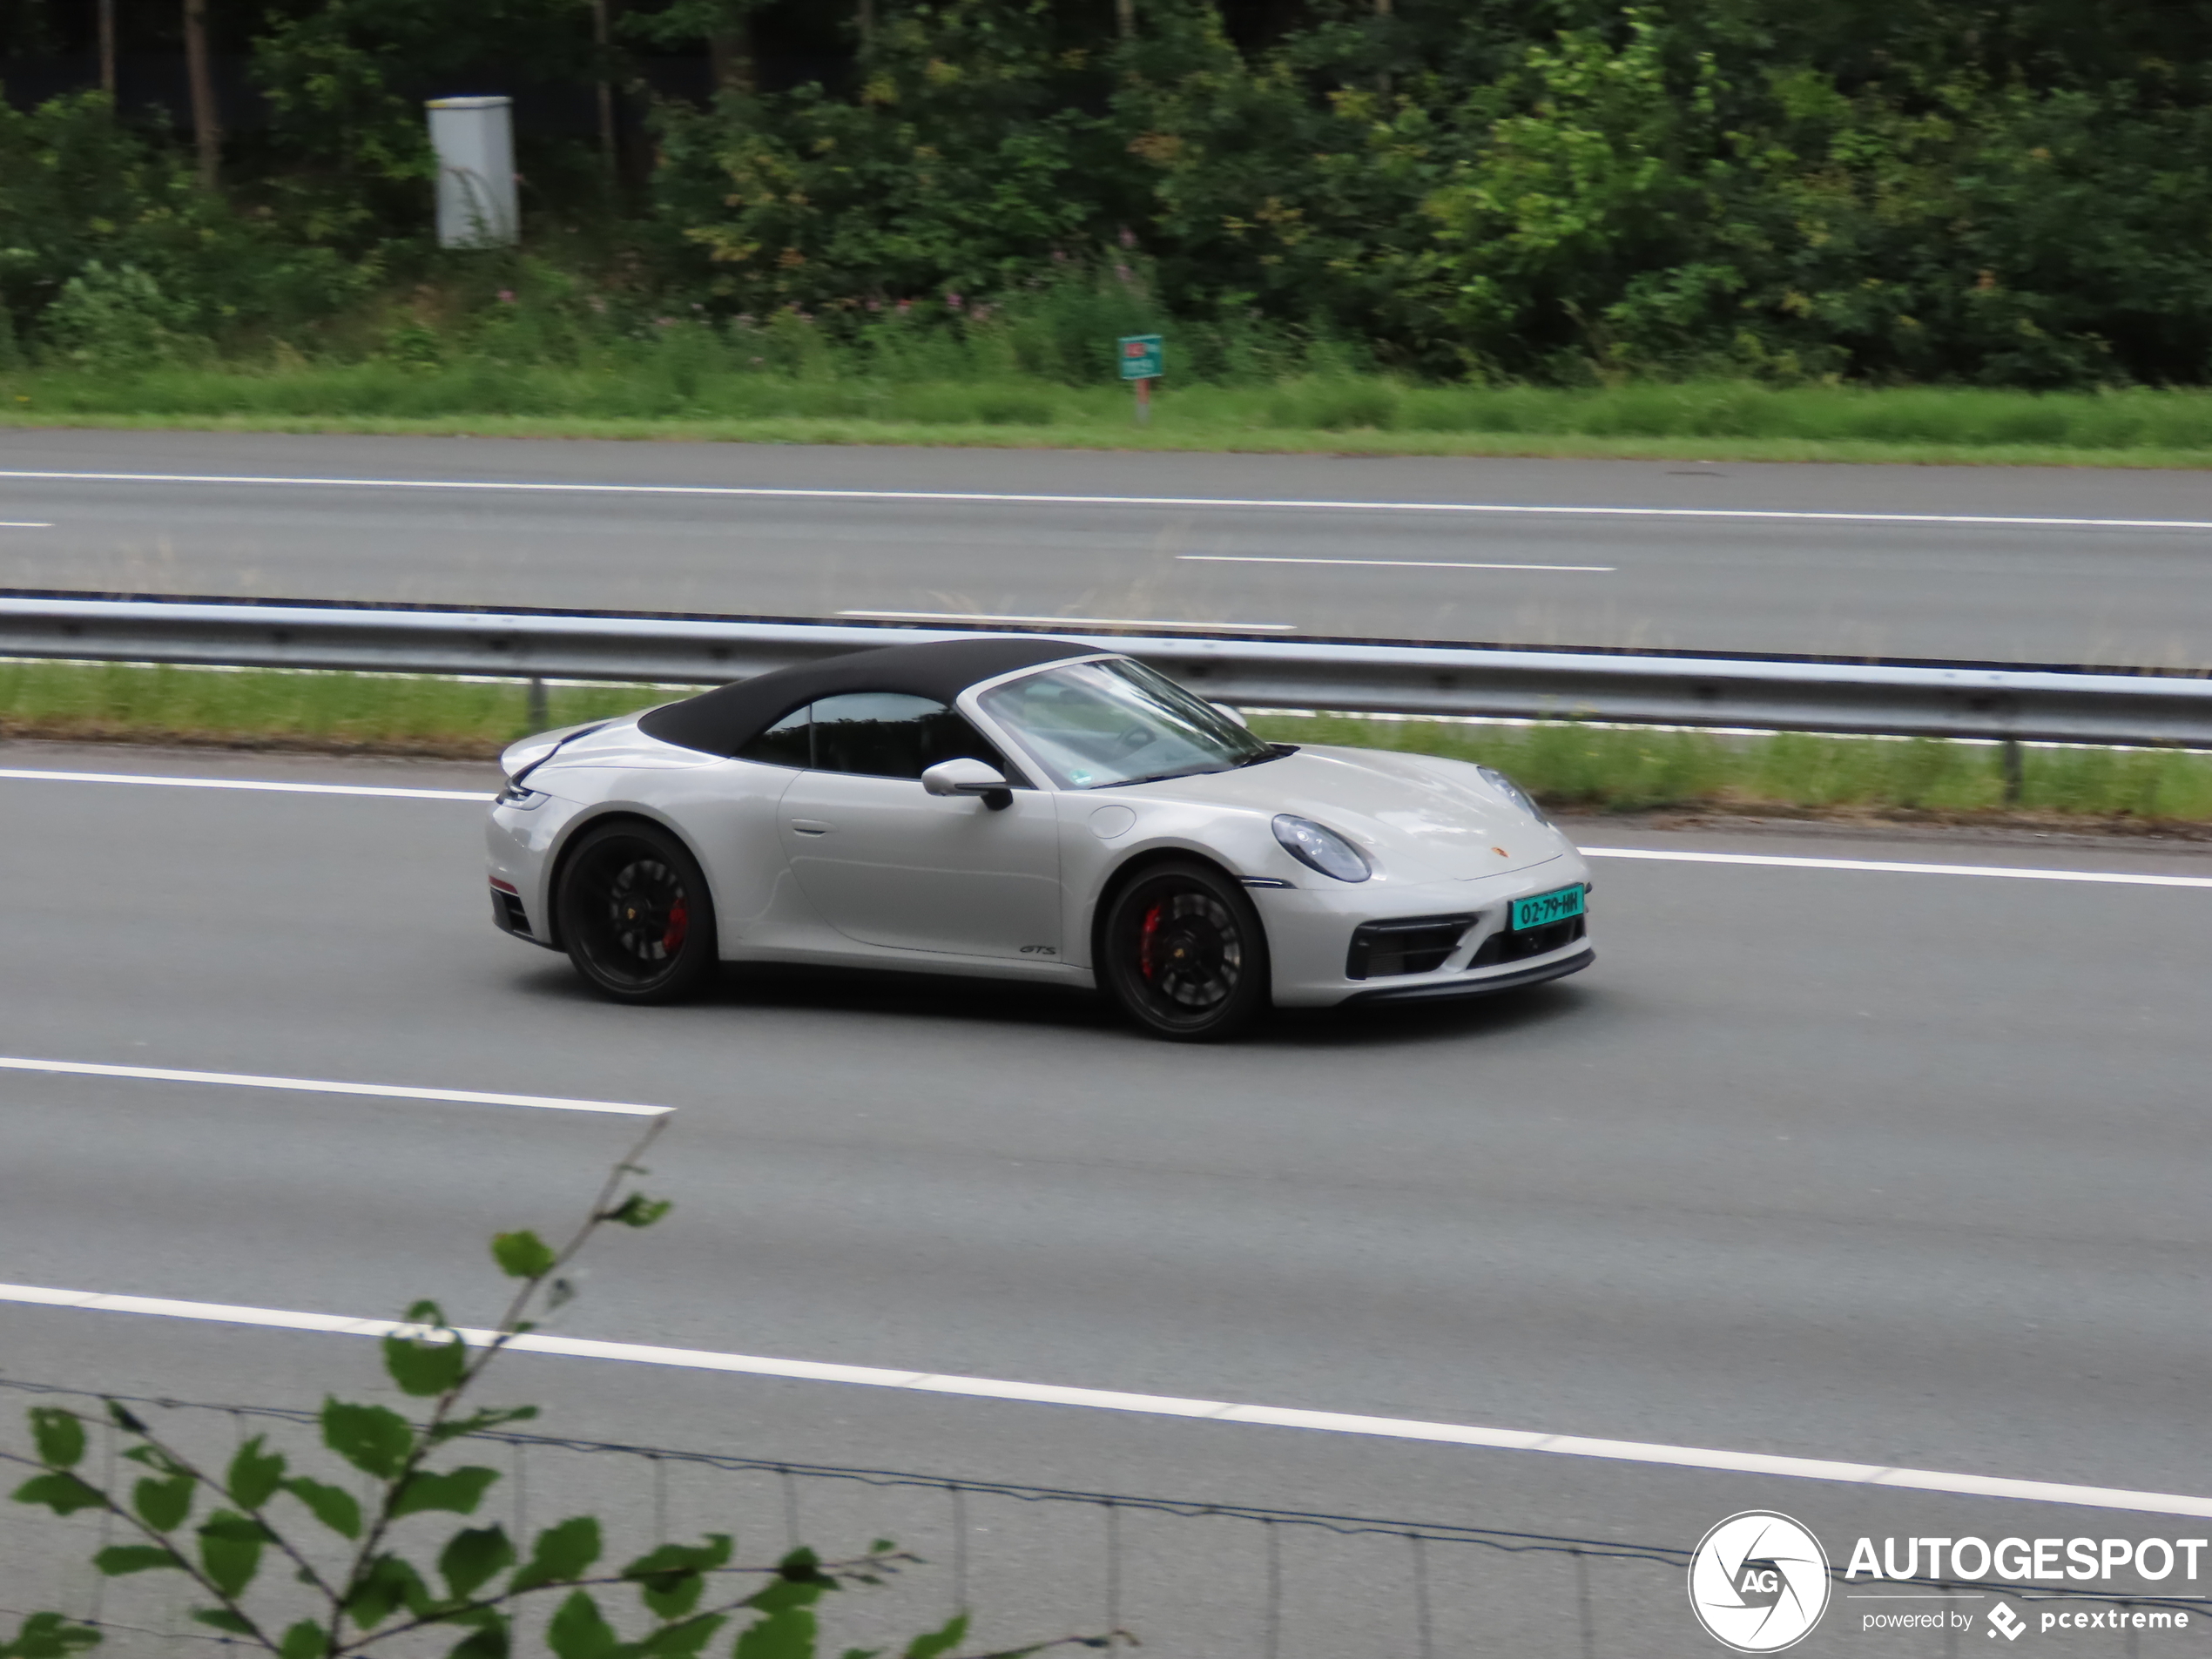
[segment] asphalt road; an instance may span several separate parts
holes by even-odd
[[[826,617],[858,612],[1246,628],[1286,634],[2201,667],[2212,631],[2212,479],[2198,474],[2081,470],[1144,455],[319,436],[11,430],[0,436],[0,585]],[[217,482],[245,478],[563,486],[555,490]],[[787,496],[649,493],[671,489],[794,490]]]
[[[584,1293],[556,1328],[619,1341],[2161,1491],[2212,1494],[2205,1436],[2203,1082],[2212,1055],[2199,977],[2212,891],[1763,867],[1602,861],[1594,971],[1520,997],[1456,1011],[1306,1019],[1232,1049],[1169,1048],[1135,1036],[1082,1000],[1032,991],[816,975],[737,977],[696,1007],[626,1011],[590,1001],[559,960],[496,935],[482,913],[476,806],[462,802],[177,790],[0,779],[0,1055],[648,1103],[680,1109],[652,1180],[678,1204],[664,1227],[596,1245]],[[637,1124],[575,1113],[0,1071],[0,1278],[13,1283],[377,1318],[434,1291],[463,1322],[490,1318],[498,1285],[475,1264],[496,1227],[562,1224]],[[1853,1534],[2202,1534],[2205,1522],[1993,1500],[563,1359],[516,1357],[510,1376],[571,1434],[939,1474],[1688,1544],[1732,1510],[1781,1507],[1844,1548]],[[189,1398],[298,1403],[367,1372],[369,1350],[343,1338],[0,1303],[0,1372]],[[1581,838],[1608,845],[2212,874],[2212,858],[2187,852],[1615,830]],[[1224,1530],[1171,1551],[1193,1593],[1150,1609],[1149,1651],[1260,1652],[1248,1615],[1258,1559]],[[1480,1570],[1437,1566],[1439,1591],[1507,1652],[1578,1652],[1564,1569],[1512,1557]],[[1411,1637],[1362,1621],[1405,1609],[1403,1584],[1313,1553],[1285,1568],[1310,1604],[1282,1654],[1413,1652]],[[480,769],[16,747],[0,765],[475,787]],[[1604,1653],[1704,1653],[1672,1579],[1607,1569],[1594,1592]],[[1006,1605],[1062,1622],[1096,1525],[1000,1595]],[[1806,1651],[1865,1651],[1838,1616]],[[1013,1551],[1039,1522],[1015,1516],[995,1544]]]

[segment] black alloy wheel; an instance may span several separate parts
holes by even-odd
[[[1269,954],[1260,919],[1241,887],[1211,866],[1180,861],[1145,870],[1112,897],[1101,930],[1100,976],[1108,991],[1131,1018],[1153,1034],[1173,1040],[1216,1041],[1239,1035],[1271,1007]]]
[[[686,849],[670,833],[645,823],[624,822],[586,831],[563,864],[556,900],[559,934],[577,970],[595,989],[617,1001],[638,1004],[674,1001],[690,995],[711,975],[718,961],[713,910],[703,873]]]

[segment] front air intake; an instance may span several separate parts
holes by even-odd
[[[1536,928],[1516,933],[1501,932],[1485,941],[1467,966],[1471,970],[1526,959],[1559,950],[1587,935],[1586,918],[1575,916]]]
[[[492,893],[495,923],[504,932],[526,939],[533,938],[523,902],[516,895],[495,888]]]
[[[1474,914],[1399,919],[1365,923],[1355,931],[1347,956],[1346,976],[1353,981],[1430,972],[1442,966],[1480,918]]]

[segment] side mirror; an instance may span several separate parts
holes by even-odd
[[[1211,705],[1238,726],[1249,730],[1249,722],[1239,709],[1224,704],[1215,703]]]
[[[979,796],[992,811],[1003,810],[1012,805],[1011,790],[1007,779],[991,765],[972,758],[956,758],[934,764],[923,772],[921,780],[927,792],[937,796]]]

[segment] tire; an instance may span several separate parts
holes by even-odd
[[[1269,954],[1261,919],[1241,887],[1211,866],[1192,860],[1158,865],[1144,870],[1116,892],[1109,901],[1099,934],[1099,980],[1133,1022],[1152,1034],[1172,1041],[1221,1041],[1244,1033],[1271,1007]]]
[[[564,860],[555,900],[560,937],[577,971],[597,992],[616,1001],[641,1004],[667,1002],[688,997],[713,975],[718,961],[711,896],[698,863],[674,836],[651,825],[626,821],[586,831]]]

